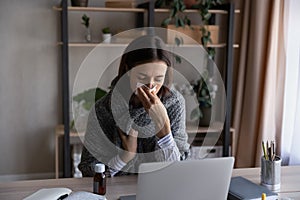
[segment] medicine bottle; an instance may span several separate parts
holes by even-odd
[[[106,191],[106,177],[104,171],[105,173],[105,165],[100,163],[99,163],[95,165],[95,171],[93,187],[93,191],[95,194],[104,195],[105,195]]]

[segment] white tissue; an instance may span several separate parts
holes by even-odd
[[[137,81],[135,93],[137,96],[137,88],[144,86],[145,87],[150,91],[148,92],[156,92],[156,86],[158,85],[156,85],[152,88],[151,89],[148,87],[146,87],[148,86],[142,83],[138,82]]]

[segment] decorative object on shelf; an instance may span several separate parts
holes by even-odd
[[[91,42],[91,34],[89,26],[90,22],[89,24],[90,19],[85,13],[82,17],[82,24],[85,26],[86,30],[85,39],[87,42]]]
[[[87,7],[88,5],[88,0],[71,0],[71,5],[77,7]]]
[[[137,5],[137,0],[106,0],[105,3],[105,7],[118,8],[135,8]]]
[[[110,43],[111,41],[111,39],[112,35],[109,27],[106,27],[102,29],[102,35],[103,43]]]
[[[191,113],[191,119],[196,120],[200,118],[199,123],[200,126],[209,126],[211,119],[212,110],[211,110],[213,102],[216,97],[216,93],[218,89],[218,85],[214,84],[213,78],[210,77],[208,71],[206,71],[200,78],[200,79],[196,81],[191,83],[193,90],[196,95],[199,105],[199,107],[194,109]]]
[[[187,9],[188,8],[189,9],[190,8],[194,5],[196,5],[198,0],[184,0],[184,3]]]
[[[167,30],[168,28],[167,35],[167,41],[169,44],[173,44],[176,42],[176,38],[180,38],[180,36],[182,40],[183,41],[179,43],[188,44],[195,44],[194,40],[198,42],[199,43],[201,43],[202,33],[201,31],[202,27],[203,26],[197,25],[193,25],[182,27],[177,27],[174,25],[167,25]],[[219,26],[215,25],[207,25],[205,28],[210,31],[211,35],[210,34],[211,40],[211,44],[218,44],[219,40]],[[188,36],[190,37],[182,37],[176,33],[179,32]],[[170,30],[175,30],[173,31],[168,31]],[[189,39],[192,38],[193,40]]]

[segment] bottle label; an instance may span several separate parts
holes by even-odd
[[[93,191],[95,194],[99,194],[99,184],[100,186],[99,182],[94,182],[93,187]]]

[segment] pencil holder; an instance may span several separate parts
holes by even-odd
[[[281,158],[277,156],[275,158],[272,162],[271,160],[266,160],[264,156],[262,156],[261,159],[261,184],[265,186],[269,189],[273,191],[277,191],[280,189],[281,177]]]

